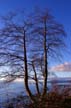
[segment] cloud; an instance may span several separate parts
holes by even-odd
[[[63,63],[65,64],[62,64],[55,66],[50,69],[50,71],[58,71],[62,72],[66,71],[67,72],[71,72],[71,63],[67,62]]]

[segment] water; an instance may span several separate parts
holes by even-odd
[[[19,95],[25,95],[23,96],[27,95],[24,85],[24,82],[22,81],[15,81],[9,84],[0,84],[0,105],[2,102],[6,102],[4,101],[9,100],[13,98],[14,96],[14,98],[18,96]],[[29,85],[32,92],[34,95],[36,92],[36,88],[34,82],[30,82]],[[40,87],[41,87],[41,86],[40,85]]]
[[[18,95],[22,95],[21,94],[25,96],[26,95],[27,95],[24,85],[24,84],[23,80],[17,81],[17,80],[9,84],[2,84],[4,83],[0,82],[0,108],[3,108],[1,107],[4,102],[8,101],[14,97],[14,98],[18,96]],[[58,79],[52,80],[54,79],[50,80],[49,78],[48,83],[48,90],[50,91],[52,89],[52,85],[57,84],[57,85],[62,87],[69,86],[71,85],[71,79]],[[29,85],[31,90],[33,94],[37,93],[36,90],[35,83],[32,81],[30,81]],[[42,80],[40,84],[39,83],[40,87],[40,90],[42,90]]]

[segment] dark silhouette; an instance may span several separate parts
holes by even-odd
[[[32,102],[36,101],[36,99],[31,92],[31,91],[29,88],[29,84],[28,82],[29,78],[32,79],[34,79],[36,83],[36,87],[38,95],[41,99],[47,94],[47,87],[48,69],[48,61],[50,56],[54,58],[60,56],[60,49],[64,48],[65,44],[64,41],[65,33],[62,24],[57,23],[54,18],[50,13],[47,9],[46,11],[39,11],[34,14],[30,17],[25,16],[25,20],[24,18],[24,14],[23,16],[19,15],[23,18],[23,22],[22,19],[18,20],[18,18],[17,14],[13,13],[11,13],[8,15],[4,17],[2,17],[3,25],[1,29],[0,30],[0,56],[1,60],[0,62],[0,66],[5,66],[9,67],[9,69],[2,73],[1,77],[5,77],[9,81],[11,81],[18,77],[23,77],[26,90],[28,95],[32,101]],[[41,77],[42,75],[43,77],[43,83],[44,83],[43,87],[43,91],[44,92],[40,93],[39,86],[39,80],[38,76],[40,72]],[[31,78],[30,73],[30,68],[34,69],[33,70],[34,75]],[[33,57],[37,58],[35,59],[35,61]],[[35,64],[36,62],[36,66]],[[31,67],[30,65],[31,63]],[[38,72],[36,71],[40,71]]]

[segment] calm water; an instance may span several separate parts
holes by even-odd
[[[9,84],[4,84],[0,83],[0,105],[4,102],[11,99],[12,98],[22,94],[25,95],[27,95],[24,85],[24,83],[21,79],[21,81],[15,81]],[[60,79],[58,80],[48,80],[48,90],[51,90],[52,86],[53,85],[57,84],[57,85],[62,87],[66,86],[70,86],[71,84],[71,79],[61,79],[63,80]],[[33,93],[33,94],[37,92],[36,91],[35,83],[31,81],[29,85],[31,90]],[[40,90],[42,90],[42,81],[40,84]],[[0,106],[0,108],[1,108],[1,107]]]

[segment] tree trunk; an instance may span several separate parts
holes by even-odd
[[[47,53],[46,40],[46,22],[45,20],[45,24],[44,37],[44,83],[43,90],[43,94],[44,96],[47,92],[47,78],[48,74],[47,63]]]
[[[38,82],[37,76],[34,64],[32,61],[32,65],[35,77],[36,88],[37,90],[37,94],[40,95],[39,87]]]
[[[28,70],[27,63],[27,59],[26,46],[25,34],[25,30],[24,33],[23,39],[24,43],[24,62],[25,72],[25,76],[24,80],[26,91],[32,101],[33,103],[34,101],[34,99],[31,92],[29,88],[28,81]]]

